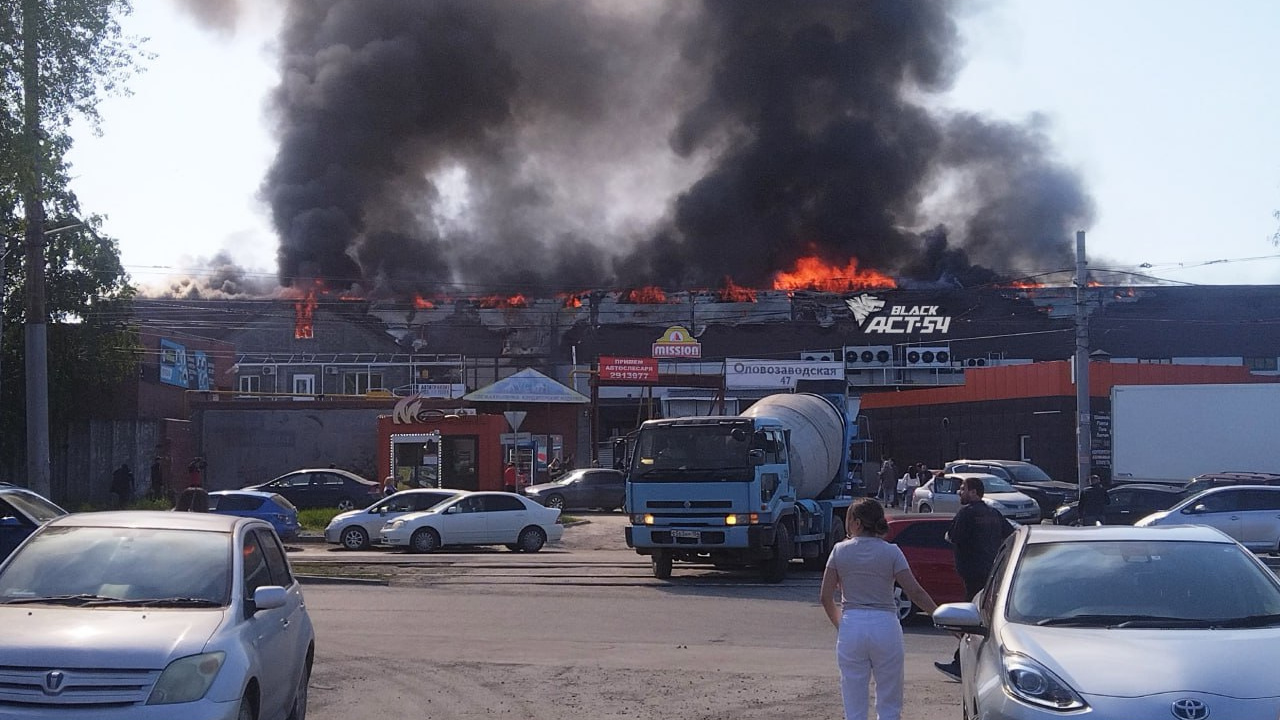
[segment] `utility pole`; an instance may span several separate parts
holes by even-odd
[[[1089,346],[1087,292],[1087,265],[1085,257],[1085,231],[1078,231],[1076,235],[1075,314],[1075,347],[1074,364],[1076,389],[1077,445],[1077,483],[1081,493],[1087,487],[1091,468],[1091,416],[1089,382]]]
[[[39,56],[37,24],[40,14],[40,0],[23,0],[22,11],[24,131],[26,168],[22,192],[26,222],[25,245],[26,274],[25,307],[26,433],[27,486],[47,498],[51,490],[47,357],[47,315],[45,290],[44,210],[41,190],[42,184],[39,85]]]

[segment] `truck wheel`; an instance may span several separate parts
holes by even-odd
[[[656,550],[651,557],[652,571],[655,578],[660,579],[667,579],[671,577],[673,560],[671,555],[668,551]]]
[[[823,571],[830,555],[836,544],[843,540],[845,532],[842,519],[834,515],[831,529],[827,537],[824,551],[817,556],[804,558],[804,566],[806,570]]]
[[[793,544],[789,530],[785,522],[778,525],[775,531],[775,552],[774,557],[766,561],[762,569],[761,577],[764,581],[772,583],[782,582],[785,578],[794,552]]]

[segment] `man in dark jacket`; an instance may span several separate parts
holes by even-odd
[[[110,491],[114,496],[115,508],[124,508],[132,502],[135,480],[131,469],[127,463],[123,464],[113,472]]]
[[[980,478],[969,476],[962,480],[958,494],[962,506],[953,519],[946,538],[955,547],[955,560],[957,572],[964,583],[967,599],[971,602],[985,584],[1004,539],[1013,533],[1014,527],[997,509],[983,501],[985,486]],[[935,667],[945,675],[956,680],[961,679],[958,647],[951,663],[935,662]]]
[[[1090,485],[1080,495],[1077,508],[1081,526],[1088,526],[1100,525],[1105,523],[1105,509],[1109,502],[1109,496],[1106,489],[1102,486],[1098,475],[1094,474],[1090,476]]]

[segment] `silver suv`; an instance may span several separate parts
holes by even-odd
[[[128,511],[70,514],[49,521],[0,566],[0,626],[5,630],[0,656],[5,681],[0,684],[0,717],[102,720],[145,720],[149,718],[295,720],[305,717],[315,635],[299,587],[272,526],[263,520],[205,513]]]

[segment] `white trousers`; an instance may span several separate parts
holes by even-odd
[[[848,609],[843,612],[836,647],[837,660],[841,675],[841,689],[846,720],[867,720],[869,708],[869,683],[875,678],[876,715],[878,720],[900,720],[903,698],[905,652],[901,625],[895,612],[860,609]]]

